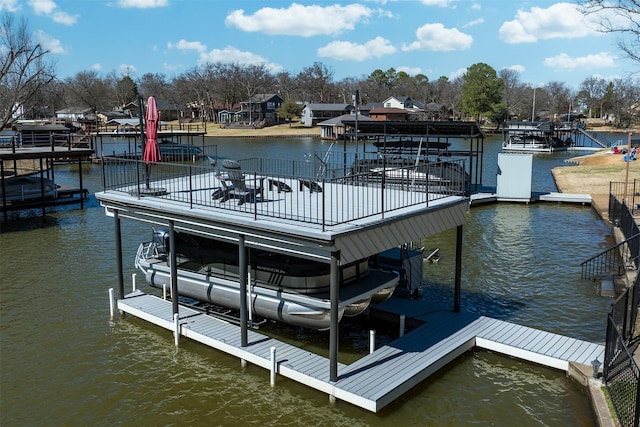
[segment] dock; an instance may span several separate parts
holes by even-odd
[[[592,203],[592,197],[588,194],[578,194],[554,192],[543,193],[541,192],[537,193],[535,192],[527,199],[517,200],[517,202],[532,203],[542,202],[557,203],[566,203],[570,204],[591,205]],[[475,193],[470,196],[470,202],[471,206],[501,202],[512,202],[516,200],[499,198],[496,193],[488,192],[478,192],[480,193]]]
[[[240,327],[191,308],[180,305],[177,326],[174,320],[171,301],[136,290],[117,301],[117,309],[174,332],[177,344],[180,335],[270,371],[274,375],[285,377],[327,394],[331,400],[338,399],[372,412],[377,412],[458,357],[475,347],[567,372],[570,362],[589,365],[595,360],[602,362],[604,357],[604,345],[584,341],[472,313],[438,310],[410,318],[425,323],[349,365],[338,363],[338,381],[329,381],[329,359],[262,334],[255,330],[249,330],[247,346],[241,346]],[[424,310],[424,303],[399,298],[376,308],[397,315],[388,311],[393,306],[411,311],[412,305],[417,314],[419,305]]]

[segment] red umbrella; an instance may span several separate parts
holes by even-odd
[[[158,121],[158,112],[155,97],[150,96],[147,103],[145,131],[146,137],[146,142],[143,157],[147,165],[161,160],[161,155],[157,139]]]

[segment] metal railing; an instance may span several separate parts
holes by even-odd
[[[622,426],[638,426],[640,419],[640,371],[633,355],[638,345],[636,328],[640,283],[640,275],[636,274],[635,283],[621,295],[612,306],[607,319],[607,332],[605,348],[605,358],[603,368],[603,379],[617,416]]]
[[[637,269],[638,258],[637,249],[640,244],[640,233],[625,240],[581,263],[582,275],[583,279],[593,280],[613,274],[618,275],[622,275],[628,270]]]
[[[619,182],[610,182],[609,219],[613,223],[620,222],[621,228],[625,226],[623,222],[627,219],[622,217],[626,213],[622,205],[626,205],[628,211],[631,216],[640,212],[640,179],[635,179],[629,183]],[[623,232],[627,232],[626,237],[637,233],[637,231],[633,232],[623,229]]]
[[[447,173],[437,177],[424,173],[418,176],[414,167],[393,168],[392,174],[387,174],[390,170],[372,170],[362,173],[344,173],[346,169],[316,162],[287,161],[280,159],[249,159],[240,161],[246,184],[256,189],[259,195],[253,199],[253,203],[221,203],[221,198],[215,196],[226,190],[225,171],[209,164],[185,164],[162,162],[147,165],[144,161],[113,157],[103,157],[103,187],[105,192],[114,191],[126,193],[134,197],[152,196],[184,204],[190,208],[200,207],[236,211],[253,214],[255,219],[262,217],[279,218],[328,226],[336,225],[372,216],[385,214],[402,208],[421,204],[428,205],[439,199],[464,195],[464,191],[457,183],[464,180],[464,167],[446,168]],[[429,167],[439,171],[444,168],[441,164],[433,162]]]

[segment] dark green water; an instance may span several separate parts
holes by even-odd
[[[596,425],[587,396],[562,373],[487,352],[469,352],[376,415],[342,402],[330,404],[326,395],[280,377],[275,387],[269,387],[269,373],[252,365],[242,370],[239,360],[184,339],[175,349],[171,333],[131,317],[109,319],[108,289],[117,286],[113,222],[92,198],[85,210],[63,208],[49,213],[44,225],[36,212],[14,216],[0,235],[0,422],[1,426],[151,425],[339,425],[351,426],[382,425],[450,426],[471,425],[569,426]],[[526,325],[589,340],[603,341],[606,313],[611,300],[598,297],[593,283],[581,281],[579,263],[612,244],[609,228],[588,208],[563,205],[502,204],[472,208],[465,225],[463,256],[463,308]],[[219,156],[237,158],[256,156],[303,158],[308,152],[328,149],[329,143],[312,140],[236,139],[218,141]],[[446,232],[423,241],[426,249],[440,248],[441,261],[436,264],[425,264],[425,277],[431,284],[424,289],[423,299],[448,302],[452,293],[455,232]],[[149,226],[123,220],[124,267],[127,287],[134,272],[133,257],[140,241],[149,238]],[[572,155],[564,152],[534,159],[534,191],[554,190],[548,170]],[[368,331],[346,323],[341,329],[341,350],[355,354],[368,351]],[[326,349],[327,338],[318,332],[291,330],[291,337],[305,339],[312,348]],[[100,190],[100,166],[84,165],[84,181],[92,193]],[[499,142],[486,142],[485,185],[495,184],[495,166],[489,164]],[[58,166],[55,179],[62,184],[77,184],[77,166]]]

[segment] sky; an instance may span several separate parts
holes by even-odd
[[[638,65],[625,57],[617,45],[620,36],[598,32],[593,17],[586,17],[577,10],[576,3],[541,0],[377,0],[354,2],[316,1],[250,0],[0,0],[0,13],[8,12],[25,19],[34,38],[50,51],[60,80],[82,71],[96,70],[103,77],[112,72],[135,79],[147,73],[162,74],[170,79],[208,62],[263,63],[273,72],[288,71],[294,75],[318,61],[332,70],[336,81],[346,78],[364,78],[376,69],[404,71],[411,75],[422,73],[432,81],[444,76],[452,79],[462,75],[467,67],[483,61],[498,71],[505,68],[518,70],[522,82],[538,87],[552,81],[565,82],[570,88],[578,89],[584,79],[593,76],[608,79],[627,77],[638,71]]]

